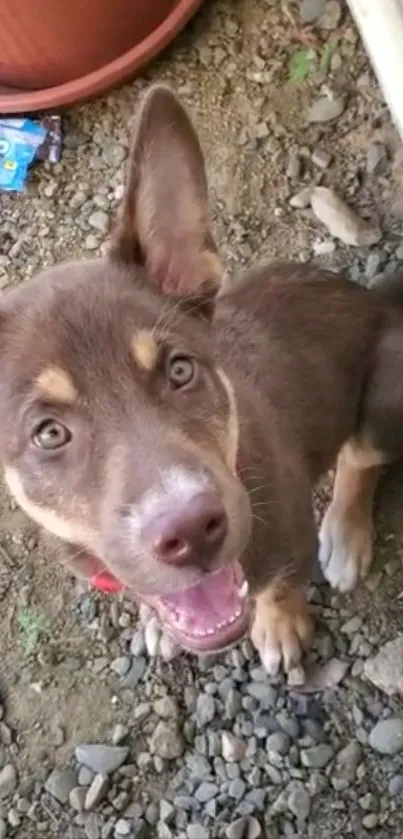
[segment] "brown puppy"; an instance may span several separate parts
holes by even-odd
[[[353,587],[371,563],[372,502],[380,465],[403,454],[403,316],[393,298],[370,292],[319,269],[299,266],[264,267],[250,272],[231,289],[220,292],[222,274],[209,223],[203,158],[196,135],[183,109],[169,90],[157,86],[146,95],[135,134],[121,216],[108,258],[60,265],[2,298],[0,313],[0,452],[8,487],[32,519],[67,543],[66,562],[73,571],[91,580],[105,568],[136,596],[150,602],[177,639],[189,650],[217,650],[240,636],[247,629],[253,604],[252,637],[270,674],[297,662],[312,633],[304,590],[317,549],[311,494],[312,486],[339,454],[335,494],[320,535],[320,559],[329,582],[343,590]]]

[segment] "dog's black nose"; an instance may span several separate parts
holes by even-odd
[[[179,508],[164,512],[148,523],[144,535],[158,559],[165,564],[176,566],[194,565],[203,567],[214,558],[222,546],[228,531],[228,522],[225,510],[220,500],[214,495],[205,493],[197,495]]]

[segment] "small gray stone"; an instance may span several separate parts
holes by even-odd
[[[231,719],[235,718],[240,712],[242,708],[242,698],[240,693],[235,689],[231,689],[228,693],[225,702],[225,711],[227,716]]]
[[[131,666],[129,670],[125,676],[122,682],[123,687],[128,688],[132,688],[136,687],[143,677],[145,672],[147,663],[145,657],[139,656],[132,661]]]
[[[294,151],[290,153],[287,165],[286,172],[287,177],[292,180],[296,180],[300,177],[301,173],[301,159],[298,152]]]
[[[85,802],[87,791],[84,787],[79,786],[72,789],[69,794],[69,803],[71,808],[78,812],[83,812],[85,808]]]
[[[246,839],[259,839],[262,835],[262,830],[261,826],[257,820],[253,815],[248,818],[248,822],[246,835]]]
[[[356,771],[362,756],[362,746],[356,741],[351,741],[337,754],[335,774],[350,783],[354,781],[356,775]]]
[[[225,834],[226,839],[244,839],[245,833],[247,826],[247,817],[242,817],[237,819],[228,825],[226,829]]]
[[[238,801],[240,801],[244,795],[246,790],[246,785],[244,781],[240,778],[235,778],[230,784],[228,789],[228,793],[230,797]]]
[[[89,216],[88,222],[91,227],[98,231],[102,233],[106,233],[108,229],[109,225],[109,218],[107,214],[102,210],[97,210]]]
[[[0,772],[0,800],[10,795],[14,790],[17,784],[17,777],[15,767],[11,764],[6,764]]]
[[[95,773],[92,770],[85,766],[81,766],[78,773],[78,784],[81,786],[89,786],[92,782]]]
[[[340,4],[337,0],[327,0],[327,2],[324,10],[317,21],[317,26],[322,29],[330,31],[336,29],[340,22],[342,12]]]
[[[146,653],[146,648],[144,630],[141,628],[134,632],[131,642],[130,647],[130,651],[134,657],[142,656]]]
[[[290,198],[289,202],[290,206],[296,209],[305,209],[310,206],[311,197],[313,186],[309,186],[304,188]]]
[[[280,755],[284,755],[288,754],[290,747],[290,739],[285,732],[276,732],[268,736],[266,743],[266,750],[268,753],[272,752]]]
[[[367,170],[368,174],[383,174],[387,167],[388,160],[386,147],[382,144],[378,143],[373,143],[369,148],[367,154]]]
[[[175,721],[167,721],[161,720],[156,726],[150,740],[150,749],[153,754],[165,759],[176,759],[182,755],[185,747],[183,737],[178,725]]]
[[[154,705],[154,709],[156,714],[163,719],[176,719],[178,715],[178,706],[176,701],[172,697],[166,696],[156,701]]]
[[[113,746],[101,744],[83,744],[76,747],[75,753],[77,762],[93,770],[96,774],[105,775],[109,775],[116,771],[126,760],[129,753],[128,747],[124,746]]]
[[[325,123],[335,120],[340,117],[344,110],[344,102],[341,98],[326,96],[322,96],[313,103],[308,112],[308,123]]]
[[[72,789],[76,787],[77,783],[76,773],[71,769],[59,769],[55,768],[51,773],[47,779],[45,785],[46,791],[62,804],[66,804],[69,800],[69,795]]]
[[[304,821],[308,818],[310,810],[310,797],[304,785],[301,781],[295,780],[296,781],[291,781],[287,788],[287,804],[288,808],[298,820]]]
[[[126,818],[119,818],[115,825],[114,832],[114,836],[118,839],[124,839],[124,837],[130,837],[132,832],[131,827],[131,822]]]
[[[199,824],[194,823],[187,826],[187,834],[186,832],[187,839],[210,839],[211,833],[209,829]]]
[[[110,665],[110,669],[117,675],[120,677],[124,677],[128,672],[131,665],[131,661],[130,657],[126,656],[120,656],[112,661]]]
[[[395,775],[390,779],[388,787],[389,794],[394,797],[403,794],[403,775]]]
[[[7,826],[3,818],[0,817],[0,839],[6,839],[7,835]]]
[[[311,158],[314,165],[323,170],[329,166],[333,156],[324,149],[317,148],[313,152]]]
[[[109,788],[109,779],[107,775],[97,774],[93,780],[91,785],[88,790],[85,801],[85,809],[88,811],[93,809],[99,805],[105,797]]]
[[[317,219],[327,227],[332,236],[339,239],[346,244],[356,246],[372,245],[378,242],[382,235],[380,230],[362,219],[332,190],[325,187],[315,187],[312,192],[311,199],[311,207]]]
[[[311,24],[317,21],[323,13],[325,9],[326,4],[326,0],[302,0],[301,5],[301,9],[300,13],[301,17],[301,21],[303,25],[307,24]]]
[[[168,823],[174,818],[175,812],[175,807],[169,802],[164,799],[162,799],[159,804],[159,815],[160,821]]]
[[[399,634],[394,640],[390,641],[381,647],[377,655],[373,658],[366,661],[364,665],[364,674],[369,681],[389,695],[398,694],[403,694],[403,634]]]
[[[320,744],[310,748],[301,750],[301,762],[306,768],[319,769],[324,768],[330,761],[333,758],[334,752],[333,748],[329,745],[325,744]]]
[[[245,742],[241,740],[229,732],[223,730],[221,743],[222,749],[222,755],[225,761],[230,762],[239,762],[244,758],[245,754],[246,746]]]
[[[215,716],[216,709],[214,697],[203,693],[198,696],[196,707],[196,720],[199,727],[203,728],[211,723]]]
[[[209,782],[202,782],[195,792],[195,798],[199,803],[203,804],[210,800],[218,795],[219,790],[216,784]]]
[[[369,735],[369,743],[372,749],[382,754],[393,756],[399,754],[403,749],[403,718],[395,716],[387,719],[379,721],[372,729]]]
[[[114,728],[112,735],[112,744],[116,746],[121,744],[125,740],[129,733],[128,728],[122,724],[117,724]]]

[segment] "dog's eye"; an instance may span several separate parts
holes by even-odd
[[[66,445],[71,439],[71,432],[62,424],[53,419],[49,419],[43,421],[36,429],[33,435],[33,441],[36,446],[44,450],[53,450],[58,449]]]
[[[169,359],[168,368],[168,375],[171,386],[175,389],[182,388],[189,385],[194,381],[196,374],[196,365],[193,359],[186,356],[177,354]]]

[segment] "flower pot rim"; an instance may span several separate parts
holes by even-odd
[[[153,58],[165,48],[185,26],[201,4],[202,0],[179,0],[166,17],[149,35],[121,56],[92,72],[66,83],[40,90],[25,90],[0,85],[0,114],[18,114],[49,110],[74,105],[94,97],[112,88],[131,76],[134,72]]]

